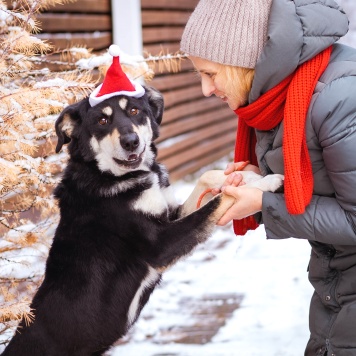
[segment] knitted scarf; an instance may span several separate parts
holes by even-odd
[[[303,214],[306,206],[310,203],[313,190],[313,172],[306,142],[305,126],[307,113],[313,92],[318,80],[328,65],[331,53],[331,46],[310,60],[299,66],[297,70],[250,105],[239,108],[235,111],[239,118],[236,139],[234,162],[249,160],[252,164],[257,165],[257,160],[255,152],[256,140],[255,129],[262,130],[271,130],[284,120],[283,144],[284,170],[284,191],[287,209],[290,214]],[[238,235],[244,235],[248,229],[255,229],[258,225],[252,215],[242,220],[234,220],[234,232]]]

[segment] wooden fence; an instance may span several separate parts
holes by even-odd
[[[40,21],[42,30],[38,37],[47,40],[56,48],[62,49],[67,48],[73,45],[82,46],[98,51],[104,50],[108,48],[112,42],[111,25],[111,0],[79,0],[74,2],[52,7],[38,16],[38,20]]]
[[[157,73],[154,79],[148,83],[162,92],[165,100],[165,109],[161,129],[161,137],[157,140],[159,152],[158,159],[166,165],[170,173],[172,182],[228,154],[233,150],[235,136],[236,118],[234,113],[216,97],[207,98],[203,97],[199,79],[193,72],[193,67],[189,60],[183,60],[179,73],[172,74],[166,71],[162,73]],[[106,50],[112,42],[111,27],[111,11],[110,0],[77,0],[76,2],[57,6],[48,10],[39,16],[42,26],[42,31],[39,37],[46,39],[57,48],[65,48],[72,45],[86,46],[96,51]],[[179,51],[179,44],[184,27],[198,0],[141,0],[142,16],[142,31],[144,51],[155,56],[161,52],[172,53]]]

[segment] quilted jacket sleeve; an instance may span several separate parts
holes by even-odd
[[[263,193],[263,207],[262,214],[268,238],[285,238],[292,237],[308,239],[329,244],[346,245],[356,245],[356,76],[351,75],[338,78],[327,85],[318,95],[310,111],[312,123],[317,137],[323,152],[323,158],[326,170],[334,189],[335,193],[333,197],[320,196],[314,195],[310,204],[306,209],[305,213],[300,215],[292,215],[287,212],[283,194]]]

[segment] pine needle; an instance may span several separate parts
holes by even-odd
[[[19,302],[17,302],[0,307],[0,321],[1,323],[5,323],[11,321],[19,321],[23,319],[25,322],[26,326],[27,326],[34,321],[34,316],[33,312],[29,306],[29,302],[23,301]]]

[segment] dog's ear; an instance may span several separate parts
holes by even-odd
[[[73,137],[73,133],[76,127],[80,124],[81,120],[81,110],[84,105],[88,105],[88,99],[84,99],[77,103],[71,105],[65,108],[57,119],[55,123],[55,128],[58,139],[56,149],[56,153],[60,152],[63,145],[69,143]]]
[[[151,87],[149,87],[145,86],[145,90],[147,94],[148,100],[152,111],[156,121],[158,125],[160,125],[162,120],[164,108],[164,102],[162,94],[157,90]]]

